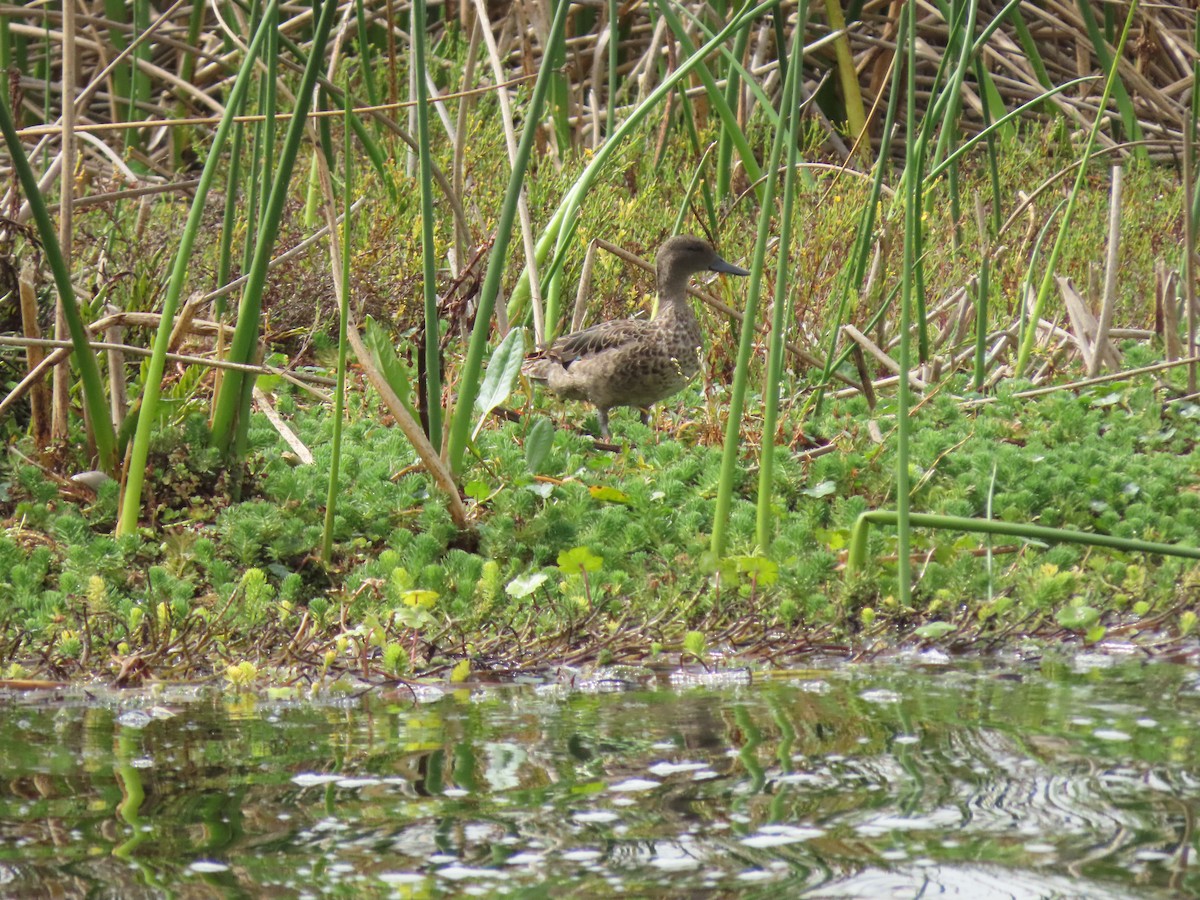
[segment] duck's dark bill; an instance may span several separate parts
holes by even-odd
[[[748,276],[751,274],[749,270],[737,266],[726,261],[718,256],[710,266],[711,270],[722,273],[741,276]]]

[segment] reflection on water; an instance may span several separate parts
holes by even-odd
[[[632,691],[584,690],[549,684],[402,693],[311,701],[254,699],[205,689],[97,697],[8,695],[0,709],[0,896],[120,896],[563,896],[1097,898],[1197,897],[1195,814],[1200,797],[1200,680],[1194,670],[1166,665],[1103,664],[1099,656],[1069,662],[964,668],[907,664],[758,675],[750,684],[671,685],[666,677]]]

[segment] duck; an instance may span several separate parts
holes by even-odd
[[[643,423],[649,422],[649,407],[683,389],[700,372],[702,332],[687,298],[688,283],[694,274],[705,271],[748,277],[750,271],[724,260],[706,240],[690,235],[677,235],[665,241],[656,254],[658,309],[653,319],[628,319],[603,322],[558,338],[550,346],[529,355],[521,370],[533,382],[542,384],[559,397],[587,402],[596,408],[601,439],[610,442],[609,411],[617,406],[640,408]]]

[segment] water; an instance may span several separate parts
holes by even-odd
[[[759,675],[749,685],[732,678],[676,680],[622,673],[635,690],[614,690],[620,679],[569,686],[549,683],[437,691],[376,691],[356,697],[270,699],[195,688],[171,688],[159,694],[6,694],[0,707],[0,896],[187,897],[246,896],[792,897],[1139,898],[1200,896],[1195,819],[1200,797],[1200,676],[1190,668],[1086,656],[1067,661],[957,667],[919,662]]]

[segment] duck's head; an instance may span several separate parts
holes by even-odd
[[[680,235],[671,238],[660,247],[656,259],[657,276],[660,287],[686,281],[692,274],[703,271],[711,271],[740,276],[748,276],[750,272],[723,259],[705,240],[689,235]]]

